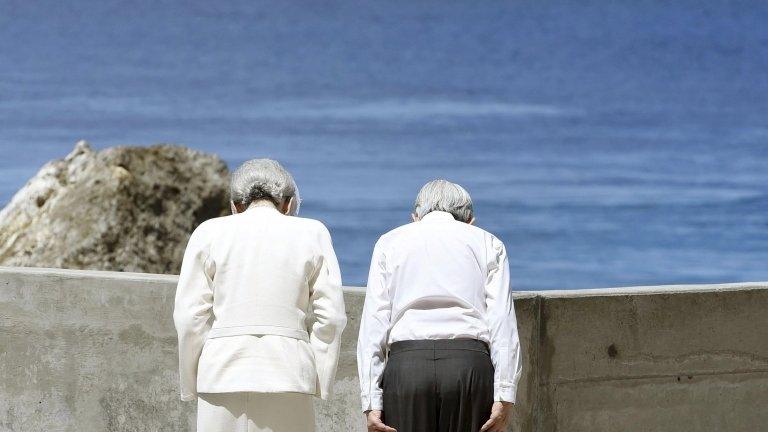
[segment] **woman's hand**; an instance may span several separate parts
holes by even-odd
[[[507,427],[508,422],[511,415],[512,408],[514,404],[509,402],[504,402],[496,401],[492,406],[490,419],[483,425],[480,431],[483,432],[505,432]]]
[[[397,432],[395,429],[384,424],[381,420],[382,410],[371,410],[366,412],[367,422],[367,428],[368,432]]]

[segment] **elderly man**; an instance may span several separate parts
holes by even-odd
[[[366,413],[370,432],[451,432],[504,431],[515,399],[516,386],[521,373],[521,358],[515,314],[509,282],[509,268],[504,245],[493,235],[475,226],[471,197],[461,186],[444,180],[435,180],[426,184],[418,194],[411,223],[400,227],[382,236],[374,247],[358,343],[358,363],[363,409]]]
[[[198,400],[197,432],[227,432],[245,430],[252,432],[313,432],[315,424],[312,395],[327,399],[331,392],[338,360],[340,336],[346,321],[339,268],[328,230],[318,221],[289,216],[298,213],[299,197],[293,178],[278,162],[266,159],[256,159],[245,163],[233,173],[231,181],[232,215],[206,221],[194,231],[186,248],[176,294],[174,318],[178,333],[181,400]]]

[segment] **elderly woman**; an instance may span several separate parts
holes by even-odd
[[[276,161],[265,159],[247,161],[233,173],[231,180],[231,203],[233,215],[205,221],[193,232],[185,252],[176,294],[174,320],[178,334],[181,399],[198,401],[197,432],[269,431],[300,432],[314,430],[313,395],[325,399],[331,394],[338,359],[340,336],[346,322],[339,269],[328,229],[318,221],[296,217],[300,202],[297,187],[291,175]]]
[[[411,222],[382,236],[374,248],[358,342],[358,363],[362,394],[362,406],[367,415],[369,432],[450,432],[505,431],[521,371],[520,351],[515,314],[509,282],[509,268],[504,244],[491,234],[474,226],[472,199],[463,187],[442,179],[426,183],[417,196]]]

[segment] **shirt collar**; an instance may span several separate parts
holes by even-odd
[[[454,216],[450,213],[442,211],[432,211],[425,215],[420,219],[423,221],[455,221]]]

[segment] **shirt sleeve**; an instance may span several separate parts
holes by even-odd
[[[213,299],[213,279],[215,271],[215,264],[210,257],[208,242],[202,224],[193,232],[188,243],[183,259],[175,297],[175,303],[173,316],[178,338],[180,387],[181,399],[185,401],[194,400],[197,394],[196,384],[199,359],[208,333],[210,331]]]
[[[509,275],[509,264],[505,248],[502,242],[491,236],[488,246],[489,263],[486,284],[486,307],[490,332],[490,347],[492,362],[495,368],[494,381],[494,401],[515,402],[516,388],[522,371],[521,352]]]
[[[363,411],[383,409],[383,393],[380,383],[386,360],[386,347],[391,315],[391,302],[386,282],[386,263],[380,240],[374,248],[368,279],[366,294],[362,315],[358,340],[357,354],[358,358],[358,370],[361,388],[361,398]]]
[[[318,380],[318,387],[316,395],[325,400],[331,397],[338,363],[341,335],[347,321],[339,266],[328,230],[323,226],[319,233],[320,252],[319,261],[315,273],[310,281],[310,298],[312,310],[312,318],[310,332],[310,344],[314,354]]]

